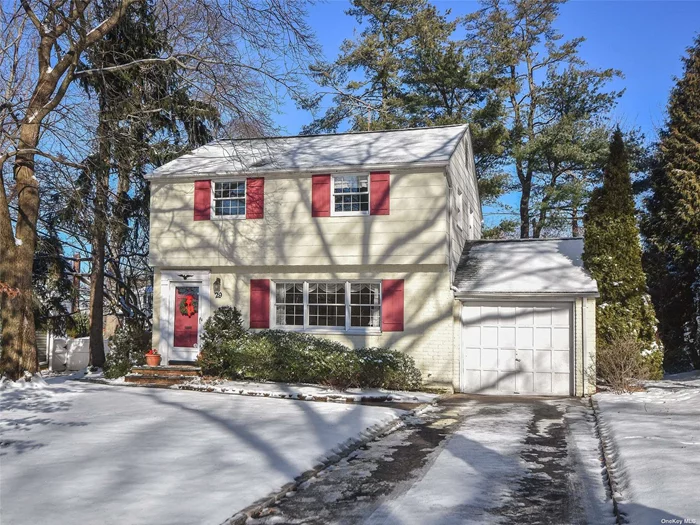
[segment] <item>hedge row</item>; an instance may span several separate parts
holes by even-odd
[[[404,353],[384,348],[364,348],[352,350],[340,343],[307,334],[277,330],[265,330],[253,333],[243,329],[240,314],[235,308],[225,307],[217,310],[205,324],[201,350],[198,360],[204,374],[230,379],[246,379],[266,381],[312,383],[327,385],[340,390],[352,387],[384,388],[395,390],[416,390],[422,385],[421,375],[412,358]]]

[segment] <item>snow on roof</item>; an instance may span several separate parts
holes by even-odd
[[[598,295],[597,284],[583,267],[582,259],[583,247],[583,240],[579,238],[563,239],[482,240],[466,242],[455,276],[454,286],[457,295],[507,294],[541,294]]]
[[[308,171],[369,167],[383,167],[408,165],[445,166],[468,127],[464,125],[353,133],[214,141],[157,168],[147,178],[195,176],[199,174],[228,174],[240,172]]]

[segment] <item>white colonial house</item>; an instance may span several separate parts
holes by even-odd
[[[352,347],[377,346],[394,348],[412,355],[429,386],[474,393],[582,395],[592,392],[594,377],[589,374],[595,355],[595,283],[581,266],[581,239],[498,241],[481,241],[482,213],[467,125],[390,131],[218,141],[195,150],[151,172],[150,261],[155,270],[153,344],[171,365],[196,359],[203,322],[213,310],[224,305],[237,306],[250,329],[273,328],[307,332],[340,341]]]

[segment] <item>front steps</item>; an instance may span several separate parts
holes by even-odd
[[[125,382],[132,383],[144,386],[156,386],[165,387],[186,382],[195,378],[201,376],[201,368],[193,366],[181,365],[164,365],[152,367],[150,366],[139,366],[132,369],[131,373],[125,376]]]

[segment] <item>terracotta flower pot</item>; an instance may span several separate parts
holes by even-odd
[[[146,362],[148,366],[159,366],[161,362],[161,355],[146,355],[145,358],[146,358]]]

